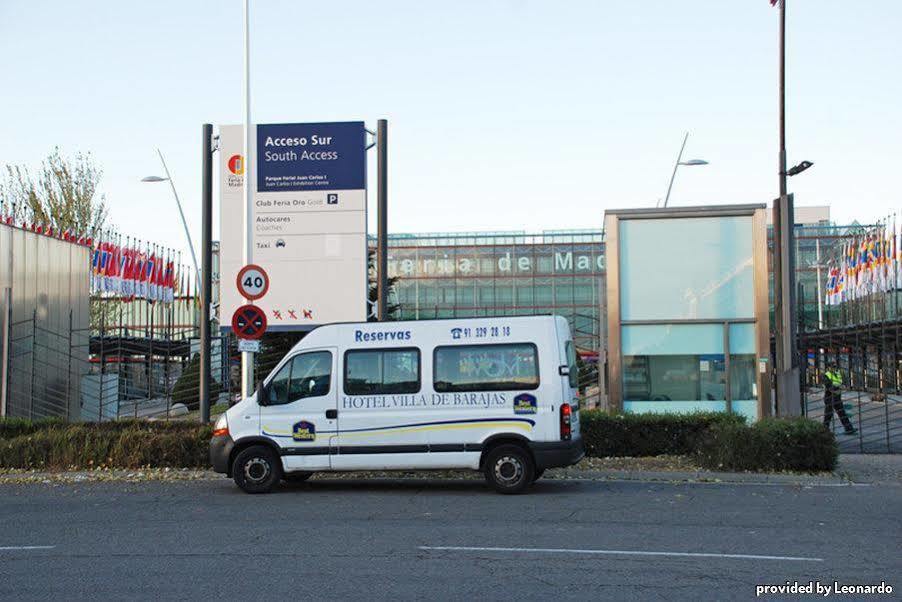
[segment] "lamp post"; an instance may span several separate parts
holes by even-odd
[[[682,161],[682,155],[688,138],[689,132],[686,132],[683,142],[676,161],[663,205],[663,207],[667,207],[670,195],[677,171],[679,166],[699,166],[708,164],[707,160],[699,159],[691,159],[687,161]]]
[[[181,219],[187,240],[188,245],[191,255],[196,277],[196,283],[200,283],[200,274],[193,244],[188,226],[186,222],[181,203],[172,180],[164,159],[162,153],[157,149],[166,177],[154,176],[149,176],[142,178],[141,182],[147,182],[151,183],[168,181],[175,199]]]

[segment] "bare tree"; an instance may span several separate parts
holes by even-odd
[[[34,175],[25,166],[6,164],[0,187],[0,196],[6,213],[13,215],[19,220],[51,226],[56,232],[69,231],[80,237],[96,237],[105,224],[107,217],[107,209],[104,196],[96,193],[102,172],[95,164],[90,154],[77,153],[71,158],[62,156],[57,146],[42,163],[38,173]]]

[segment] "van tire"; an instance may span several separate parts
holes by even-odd
[[[280,459],[270,447],[262,445],[253,445],[239,452],[235,458],[232,468],[233,478],[238,487],[247,493],[269,493],[282,477],[282,468]]]
[[[519,445],[511,444],[502,444],[490,451],[486,457],[484,465],[484,472],[486,480],[497,492],[505,494],[517,494],[522,492],[533,483],[536,474],[534,462],[529,452]]]
[[[296,472],[285,473],[282,478],[287,482],[294,483],[298,483],[306,481],[313,476],[313,472],[307,471],[300,471]]]

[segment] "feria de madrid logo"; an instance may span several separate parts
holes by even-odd
[[[228,161],[228,168],[231,173],[237,175],[244,175],[244,162],[243,157],[239,154],[235,154],[230,157]]]

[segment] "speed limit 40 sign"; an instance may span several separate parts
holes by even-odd
[[[238,273],[236,281],[237,287],[240,294],[247,299],[251,301],[262,298],[266,293],[269,287],[269,279],[267,274],[263,268],[258,265],[250,264],[241,269]]]

